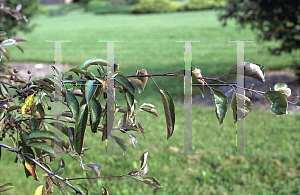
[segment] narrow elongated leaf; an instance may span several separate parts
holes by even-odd
[[[93,96],[98,86],[98,82],[97,84],[96,82],[92,80],[88,80],[87,82],[86,80],[85,89],[85,97],[88,104],[90,100]]]
[[[142,81],[142,89],[144,90],[145,87],[147,83],[148,77],[137,77],[138,80]],[[140,70],[138,70],[137,73],[139,75],[147,75],[147,71],[144,69]]]
[[[90,121],[91,131],[94,133],[98,132],[97,131],[98,126],[100,122],[102,109],[101,104],[94,98],[93,97],[89,103],[90,117]]]
[[[6,47],[16,44],[16,40],[12,39],[7,39],[3,41],[0,45],[0,47]]]
[[[69,107],[73,114],[73,115],[74,120],[77,116],[79,112],[79,103],[77,99],[72,93],[68,91],[66,95],[66,99]]]
[[[28,96],[25,101],[25,104],[23,105],[21,111],[22,109],[22,114],[26,114],[28,108],[29,109],[33,103],[35,98],[34,99],[34,94],[33,94],[29,96]]]
[[[200,94],[201,94],[202,97],[204,97],[204,86],[200,84],[198,85],[192,85],[192,88],[198,92]],[[199,83],[199,80],[198,79],[192,71],[192,83],[195,84]]]
[[[52,132],[51,131],[47,131],[43,130],[45,131],[37,131],[28,135],[27,139],[49,139],[53,141],[56,140],[58,140],[58,136]]]
[[[56,66],[51,66],[51,67],[54,72],[56,77],[60,80],[61,80],[61,76],[59,72],[55,67]]]
[[[123,86],[125,88],[133,95],[134,95],[135,91],[135,90],[131,83],[125,76],[121,75],[116,75],[114,78],[116,82],[117,82]]]
[[[127,148],[124,141],[121,139],[115,136],[112,136],[113,140],[114,138],[115,140],[119,146],[123,149],[125,153],[127,152]]]
[[[271,107],[270,107],[275,114],[278,115],[286,114],[287,105],[287,101],[285,97],[281,92],[277,91],[268,91],[270,92],[266,92],[264,95],[271,104]]]
[[[217,117],[219,121],[219,125],[221,125],[223,123],[223,119],[224,119],[227,112],[228,98],[223,92],[216,89],[212,88],[211,92],[212,96],[215,106],[215,110]]]
[[[43,106],[42,107],[41,103],[38,103],[37,105],[37,109],[40,115],[40,116],[44,116],[45,114]]]
[[[139,169],[143,169],[146,165],[148,153],[148,151],[147,151],[143,153],[140,158],[141,162],[141,168]]]
[[[39,129],[37,129],[39,125],[40,122],[35,118],[31,118],[29,119],[30,127],[32,133],[37,131]]]
[[[25,161],[25,166],[26,168],[36,181],[39,182],[36,172],[34,164],[29,163]]]
[[[55,154],[55,152],[52,147],[47,144],[43,142],[34,141],[29,143],[25,146],[27,146],[37,148],[53,154]]]
[[[158,117],[158,113],[154,108],[156,107],[154,105],[150,104],[143,103],[140,107],[141,110],[145,111],[154,115],[157,117]]]
[[[132,177],[140,181],[149,185],[155,186],[155,187],[159,188],[164,187],[160,185],[159,182],[152,177],[144,177],[138,176],[140,177]]]
[[[85,166],[89,167],[97,176],[98,177],[100,177],[100,173],[99,169],[101,168],[101,165],[97,163],[90,163],[86,164],[82,164]]]
[[[249,115],[253,108],[253,105],[250,99],[247,97],[241,94],[239,94],[233,93],[231,104],[231,105],[233,112],[233,119],[234,117],[235,121],[240,120],[244,120],[244,117],[247,117]],[[239,117],[239,116],[243,116],[243,117]],[[238,106],[238,110],[237,108]]]
[[[7,87],[2,83],[0,83],[1,94],[0,95],[5,96],[5,97],[9,96],[9,93]]]
[[[4,183],[6,184],[1,184],[0,187],[0,192],[4,192],[14,188],[15,187],[11,184],[13,183]]]
[[[167,91],[160,89],[160,93],[162,98],[166,120],[167,126],[167,132],[168,134],[167,139],[169,139],[172,135],[174,130],[175,122],[175,108],[174,103],[171,96]]]
[[[138,126],[139,130],[143,136],[145,140],[145,130],[142,123],[138,121]]]
[[[245,62],[243,63],[244,67],[244,76],[248,76],[256,79],[263,83],[265,82],[264,73],[264,67],[263,65],[255,64],[249,62]],[[237,74],[237,64],[236,64],[232,66],[228,72],[229,73],[233,74]]]
[[[81,154],[81,152],[83,144],[85,132],[87,124],[88,114],[88,106],[85,104],[81,106],[80,109],[78,116],[76,117],[75,130],[75,137],[74,141],[75,151],[79,154]]]
[[[132,95],[129,91],[125,90],[126,98],[127,102],[129,106],[130,109],[133,105],[134,103],[134,95]]]
[[[81,184],[77,184],[74,186],[76,186],[79,191],[80,191],[82,195],[88,195],[88,189]]]
[[[134,147],[136,147],[137,141],[136,137],[131,133],[127,133],[131,138],[132,144],[133,142]]]

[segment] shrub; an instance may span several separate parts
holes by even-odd
[[[140,3],[136,4],[132,7],[132,13],[138,14],[143,13],[158,13],[171,12],[176,11],[179,7],[178,5],[169,0],[142,0]]]
[[[189,11],[196,10],[201,10],[217,8],[225,7],[227,4],[228,3],[224,0],[190,0],[190,1],[183,5],[180,9],[181,10]]]
[[[140,0],[124,0],[127,5],[134,5],[140,2]]]
[[[88,12],[94,12],[98,10],[105,9],[109,7],[112,7],[112,5],[110,1],[102,0],[93,0],[89,2],[85,8],[85,11]]]

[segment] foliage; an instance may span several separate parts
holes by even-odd
[[[22,31],[27,33],[32,31],[36,25],[34,24],[30,25],[30,22],[22,23],[18,23],[18,21],[10,15],[6,15],[3,19],[2,23],[0,27],[0,30],[5,31],[9,37],[15,36],[18,31]],[[9,7],[12,9],[16,8],[18,4],[22,3],[21,11],[22,9],[22,14],[26,16],[27,20],[29,20],[37,14],[38,14],[41,0],[21,0],[23,1],[15,0],[5,0],[4,3],[5,7]]]
[[[117,13],[130,13],[131,9],[131,6],[125,5],[114,5],[109,1],[105,1],[93,0],[89,2],[85,8],[85,11],[89,12],[93,12],[96,14]]]
[[[226,6],[227,4],[228,3],[224,0],[191,0],[184,4],[183,4],[181,8],[179,9],[182,11],[186,11],[201,10],[217,8],[221,8]]]
[[[147,13],[159,13],[172,12],[177,10],[178,9],[178,5],[174,3],[170,0],[141,0],[139,3],[135,4],[132,8],[132,13],[136,14]]]
[[[222,21],[224,27],[227,23],[227,19],[231,18],[235,19],[242,28],[249,24],[253,30],[258,30],[258,40],[271,41],[275,41],[281,44],[279,47],[274,47],[268,49],[272,54],[279,55],[283,52],[287,52],[291,53],[293,49],[294,50],[298,50],[300,47],[300,38],[299,34],[300,26],[300,18],[299,13],[300,9],[299,4],[297,1],[268,0],[264,1],[236,0],[229,0],[224,12],[219,15],[219,20]]]
[[[140,0],[124,0],[127,5],[134,5],[140,2]]]

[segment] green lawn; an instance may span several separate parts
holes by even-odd
[[[137,148],[133,147],[128,136],[117,131],[117,136],[124,139],[128,148],[127,154],[123,156],[103,156],[98,153],[105,153],[105,143],[101,141],[101,134],[92,134],[88,127],[84,147],[90,147],[83,160],[85,164],[93,160],[102,165],[101,176],[126,174],[133,169],[139,168],[141,154],[147,150],[149,153],[147,163],[150,168],[148,176],[154,176],[164,188],[157,189],[130,178],[112,178],[100,180],[102,184],[108,189],[109,193],[114,195],[149,194],[202,194],[230,194],[234,195],[247,194],[300,194],[300,149],[298,135],[300,113],[278,116],[269,111],[255,110],[246,118],[246,153],[255,153],[255,156],[232,156],[227,154],[235,151],[235,125],[230,108],[223,123],[220,127],[213,109],[200,106],[193,106],[193,152],[201,152],[201,155],[178,156],[174,153],[183,152],[184,117],[184,106],[176,101],[183,96],[183,83],[180,79],[171,77],[164,78],[155,78],[160,88],[165,89],[174,97],[176,109],[176,123],[173,136],[167,141],[166,125],[161,98],[150,79],[143,94],[136,96],[139,106],[144,102],[151,103],[157,106],[159,117],[144,113],[138,114],[138,120],[144,123],[146,134],[144,141],[142,135],[135,132],[138,141]],[[28,39],[29,43],[20,43],[25,52],[21,54],[17,48],[9,48],[13,61],[53,62],[54,56],[54,43],[45,43],[45,40],[71,40],[71,43],[63,43],[63,63],[70,63],[81,67],[85,60],[91,57],[97,57],[106,58],[106,44],[97,40],[124,40],[115,44],[115,58],[121,69],[126,74],[134,74],[136,69],[146,68],[149,74],[172,72],[183,69],[184,45],[174,41],[179,40],[202,40],[193,44],[193,68],[201,68],[203,76],[216,77],[227,72],[232,65],[236,63],[236,43],[228,43],[228,40],[254,40],[255,36],[249,29],[238,31],[231,21],[227,27],[222,28],[216,20],[216,12],[212,11],[141,15],[95,15],[78,10],[65,16],[50,17],[46,16],[38,16],[33,21],[39,25],[32,34],[18,34]],[[41,169],[37,169],[40,182],[35,182],[32,177],[25,179],[24,168],[20,165],[14,164],[15,155],[2,149],[2,157],[0,161],[0,183],[12,182],[16,187],[5,194],[34,194],[35,188],[44,182]],[[278,57],[270,56],[265,47],[267,43],[259,44],[255,41],[245,44],[245,60],[265,65],[267,69],[276,69],[290,67],[296,62],[300,64],[295,51],[292,55],[283,55]],[[86,177],[78,163],[64,155],[66,166],[62,177]],[[116,153],[123,151],[116,145]],[[58,156],[52,167],[57,166]],[[86,185],[88,181],[80,181]],[[117,121],[121,115],[116,115]],[[96,191],[100,192],[99,185]],[[9,144],[8,140],[3,142]]]

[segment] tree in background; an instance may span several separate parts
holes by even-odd
[[[259,0],[255,1],[247,0],[229,0],[224,12],[219,15],[219,20],[223,23],[223,27],[227,25],[227,19],[233,18],[244,28],[247,24],[251,25],[252,30],[257,29],[259,30],[258,36],[258,40],[269,41],[279,41],[281,45],[278,47],[268,48],[271,53],[275,55],[279,55],[283,52],[291,53],[293,49],[294,50],[300,49],[300,17],[299,13],[300,9],[300,5],[298,1],[290,0]]]
[[[18,31],[22,31],[27,33],[32,31],[36,25],[32,24],[30,24],[30,22],[26,22],[18,23],[18,21],[14,17],[9,14],[5,13],[4,9],[0,14],[2,16],[5,14],[2,21],[0,25],[0,30],[6,32],[8,37],[12,37],[16,35]],[[22,14],[26,16],[27,20],[30,21],[31,18],[39,12],[39,8],[41,0],[21,0],[23,1],[17,0],[4,0],[6,1],[1,0],[0,3],[6,7],[10,7],[12,9],[16,9],[17,11],[17,5],[21,3],[22,5],[21,10]]]

